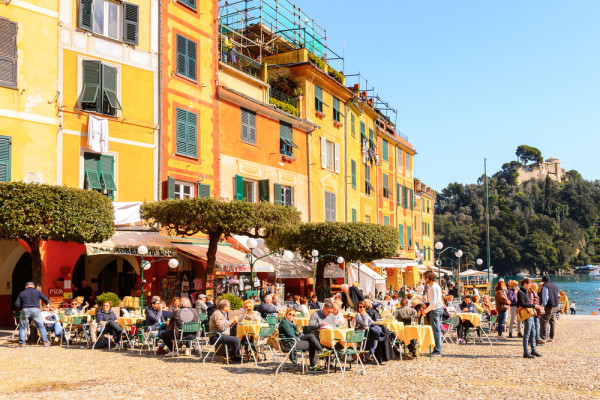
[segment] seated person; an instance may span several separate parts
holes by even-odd
[[[457,328],[458,343],[465,343],[465,339],[469,328],[473,327],[473,325],[470,321],[466,320],[463,321],[461,320]],[[462,313],[477,313],[475,306],[472,302],[472,299],[470,295],[467,295],[462,302],[459,307]]]
[[[269,294],[264,297],[264,301],[260,303],[256,311],[260,313],[261,317],[265,320],[267,316],[273,315],[277,315],[278,313],[277,309],[276,308],[273,304],[273,296]]]
[[[365,298],[364,303],[366,309],[366,313],[370,316],[373,321],[377,321],[382,318],[381,317],[379,313],[372,305],[372,301],[370,299],[366,299]]]
[[[308,350],[309,354],[310,365],[311,371],[316,371],[320,370],[317,366],[319,352],[320,354],[323,349],[317,337],[312,333],[301,335],[295,322],[296,310],[289,308],[286,312],[284,317],[279,324],[279,334],[280,338],[290,338],[297,339],[296,349],[305,351]],[[289,351],[293,344],[291,340],[282,340],[281,344],[283,348]],[[295,363],[295,354],[291,354],[290,359]]]
[[[301,312],[304,316],[308,316],[309,314],[308,302],[308,298],[304,297],[303,296],[300,300],[300,308],[299,312]]]
[[[348,324],[347,320],[343,315],[341,308],[341,301],[335,301],[333,305],[332,313],[326,319],[329,324],[335,327],[347,328]]]
[[[400,303],[400,308],[397,309],[394,314],[394,318],[399,321],[404,323],[405,326],[410,325],[412,321],[411,318],[417,318],[417,311],[413,308],[408,305],[408,299],[402,299]]]
[[[481,305],[479,301],[480,299],[479,295],[473,295],[472,298],[472,304],[473,304],[475,308],[477,313],[481,314],[484,310],[482,305]]]
[[[74,299],[73,299],[71,303],[69,308],[65,310],[65,315],[79,315],[84,314],[86,309],[89,307],[89,303],[81,304],[83,297],[78,297]]]
[[[171,304],[169,307],[169,311],[173,313],[174,312],[180,308],[180,304],[181,300],[180,297],[173,297]]]
[[[195,303],[195,307],[198,312],[201,313],[207,313],[208,307],[206,303],[207,296],[204,294],[200,294],[197,299]]]
[[[114,339],[115,344],[118,345],[121,339],[121,335],[124,329],[117,323],[118,319],[112,309],[112,303],[107,300],[102,303],[102,307],[96,314],[96,319],[98,324],[105,323],[104,325],[103,334],[110,334]],[[118,350],[119,346],[114,347]]]
[[[273,293],[272,300],[273,304],[278,312],[283,309],[283,306],[281,301],[280,300],[279,294],[275,293],[274,295]]]
[[[311,300],[308,302],[308,306],[309,310],[315,309],[316,310],[321,309],[321,304],[318,300],[318,298],[316,295],[312,295],[314,296],[311,296]]]
[[[193,308],[191,302],[187,296],[179,300],[177,309],[173,312],[168,330],[163,330],[160,336],[168,350],[164,355],[170,355],[173,348],[173,341],[175,338],[180,339],[181,335],[180,331],[184,323],[191,322],[199,322],[199,314],[197,310]],[[183,339],[191,340],[197,335],[193,333],[190,333],[183,335]]]
[[[257,312],[254,311],[254,301],[250,299],[246,299],[242,304],[243,314],[240,316],[239,321],[242,322],[248,321],[249,322],[259,323],[263,321],[262,320],[261,315]]]
[[[383,340],[384,336],[382,328],[380,325],[376,325],[366,311],[366,307],[364,301],[360,301],[357,306],[357,312],[355,318],[355,330],[365,330],[369,331],[374,339],[367,340],[365,348],[373,356],[375,350],[376,344],[376,340]]]
[[[308,323],[308,327],[314,335],[318,337],[320,328],[321,329],[329,326],[330,324],[328,317],[333,311],[333,304],[329,301],[324,304],[322,309],[315,312],[311,315]]]
[[[230,310],[230,304],[228,300],[222,299],[218,304],[217,310],[211,315],[209,322],[209,329],[212,334],[210,336],[209,342],[212,346],[218,339],[220,344],[222,344],[228,347],[228,353],[231,357],[231,361],[241,361],[240,352],[241,342],[240,338],[231,335],[231,326],[237,324],[238,318],[233,316],[232,320],[228,318],[228,313]],[[218,335],[214,332],[217,332],[221,334],[220,340]]]
[[[143,325],[150,329],[150,337],[158,337],[162,332],[167,330],[166,322],[168,318],[165,314],[167,314],[167,311],[163,311],[160,302],[160,298],[153,298],[150,305],[146,307],[145,312],[146,318]]]
[[[63,328],[62,324],[59,320],[58,315],[53,307],[47,304],[46,304],[43,309],[41,313],[41,317],[47,332],[54,332],[55,336],[55,342],[58,342],[62,334]]]
[[[301,309],[301,304],[300,299],[302,298],[298,295],[294,295],[293,298],[293,303],[291,307],[293,309],[297,312],[302,312]]]

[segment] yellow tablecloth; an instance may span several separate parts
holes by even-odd
[[[142,321],[145,319],[141,317],[129,317],[127,318],[123,317],[119,317],[117,323],[123,328],[127,325],[134,325],[134,326],[139,322],[137,321]]]
[[[302,332],[301,328],[305,326],[308,326],[309,320],[311,318],[307,317],[303,317],[305,318],[300,317],[296,317],[295,320],[295,322],[301,332]]]
[[[70,316],[65,315],[64,314],[61,320],[62,323],[70,323],[73,317],[83,317],[84,319],[84,321],[88,322],[91,320],[91,316],[87,314],[83,314],[79,315],[68,315]]]
[[[426,351],[435,346],[435,343],[433,333],[431,326],[427,325],[418,325],[414,326],[413,325],[409,326],[405,326],[403,330],[403,336],[402,340],[407,346],[411,340],[416,340],[420,347],[421,354]]]
[[[402,336],[404,328],[404,324],[403,322],[395,321],[384,320],[380,320],[375,322],[375,324],[386,326],[390,331],[391,332],[395,333],[397,337],[397,340],[402,340]]]
[[[308,312],[309,310],[309,315],[311,315],[315,312],[320,310],[314,309],[309,309]]]
[[[346,332],[354,330],[347,328],[336,328],[334,329],[321,329],[319,333],[320,343],[325,346],[331,348],[336,343],[333,339],[340,339],[342,346],[346,337]]]
[[[467,320],[471,322],[472,323],[474,327],[478,327],[481,321],[481,315],[477,313],[457,313],[456,316],[460,318],[463,322]]]
[[[245,337],[245,335],[250,333],[257,334],[258,334],[262,326],[263,327],[267,327],[270,325],[266,324],[238,324],[237,327],[236,333],[237,337],[241,339],[241,338]]]

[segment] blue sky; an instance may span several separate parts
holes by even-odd
[[[515,152],[518,145],[525,144],[539,148],[545,158],[558,157],[566,170],[577,169],[587,180],[600,179],[599,155],[600,147],[600,0],[493,1],[441,0],[384,1],[330,0],[291,0],[328,31],[328,46],[341,54],[345,37],[345,73],[362,72],[381,96],[398,109],[397,125],[419,152],[415,161],[415,176],[439,191],[450,182],[473,183],[483,172],[483,157],[488,158],[488,173],[498,171],[504,162],[516,159]],[[332,66],[341,70],[341,65],[332,61]]]

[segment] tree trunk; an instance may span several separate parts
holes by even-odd
[[[39,238],[32,238],[26,242],[29,244],[31,250],[32,264],[32,280],[38,289],[42,288],[41,287],[41,277],[42,263],[40,250],[39,245],[40,247],[40,242]]]
[[[218,232],[213,232],[209,233],[209,244],[207,252],[207,257],[206,274],[213,274],[215,269],[216,259],[216,255],[218,247],[218,243],[221,236],[221,231],[216,231]]]
[[[319,300],[322,301],[324,300],[324,295],[323,297],[324,289],[324,275],[325,267],[328,263],[326,259],[322,259],[317,263],[316,270],[316,289],[315,294],[317,294]]]

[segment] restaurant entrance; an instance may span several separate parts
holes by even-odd
[[[30,253],[25,252],[20,258],[13,270],[12,275],[12,304],[14,304],[20,292],[24,290],[26,283],[32,281],[32,259]]]
[[[98,275],[97,281],[98,287],[98,294],[108,292],[112,292],[116,294],[121,298],[127,296],[131,296],[131,291],[135,288],[137,277],[135,270],[127,260],[120,258],[108,263],[101,271]]]

